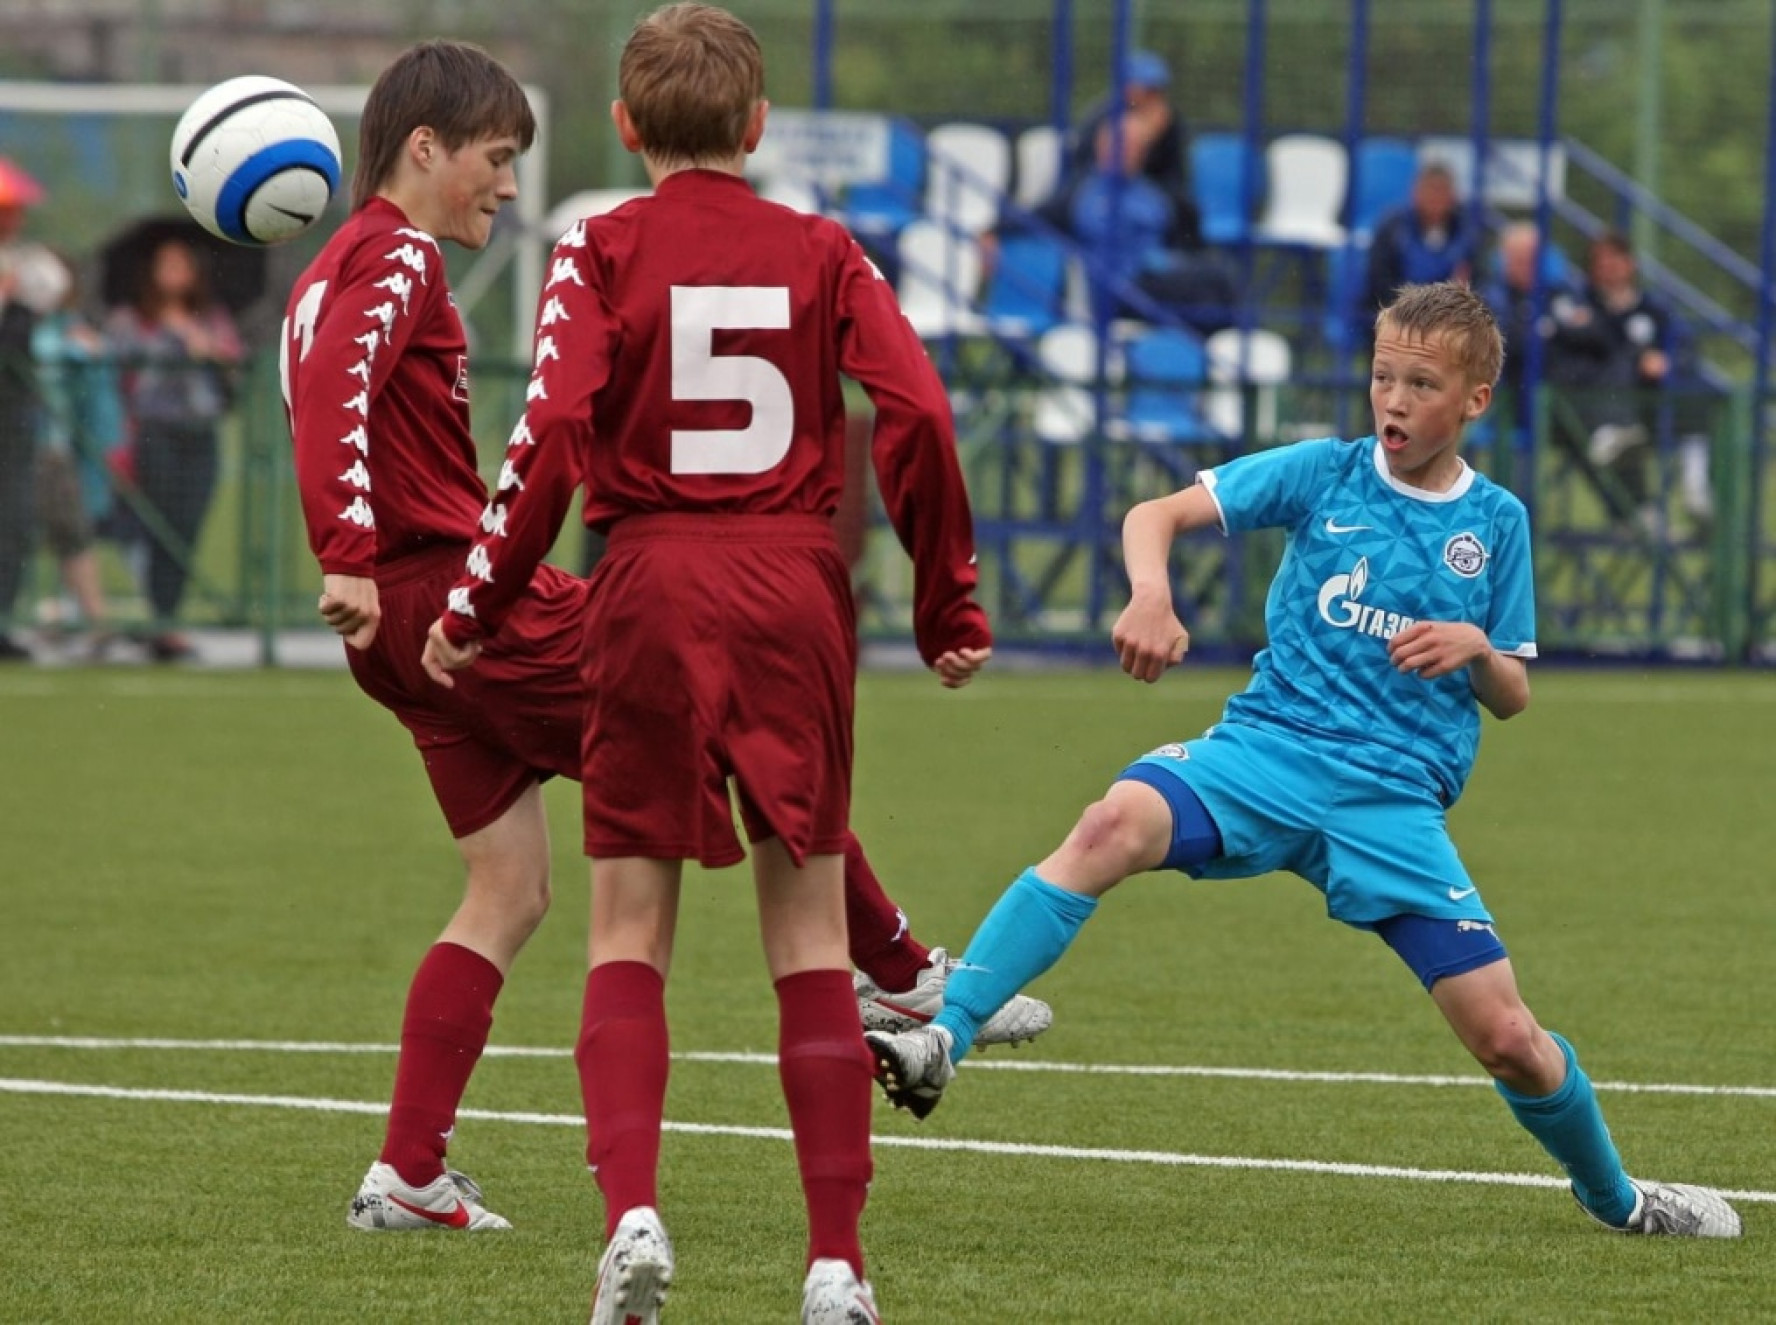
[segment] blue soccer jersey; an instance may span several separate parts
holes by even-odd
[[[1458,797],[1471,770],[1479,743],[1479,711],[1466,668],[1431,681],[1395,670],[1388,655],[1388,640],[1416,621],[1478,624],[1499,652],[1527,659],[1535,657],[1533,579],[1527,513],[1517,497],[1466,466],[1448,492],[1428,493],[1392,478],[1379,442],[1370,436],[1354,442],[1331,439],[1308,441],[1244,456],[1201,474],[1229,533],[1277,526],[1288,530],[1285,554],[1266,598],[1267,647],[1256,656],[1251,684],[1227,703],[1224,721],[1264,726],[1334,743],[1354,766],[1431,783],[1447,805]]]

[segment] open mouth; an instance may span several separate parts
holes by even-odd
[[[1381,440],[1385,448],[1390,451],[1398,451],[1403,449],[1410,443],[1410,438],[1406,432],[1396,424],[1389,424],[1384,427],[1381,436]]]

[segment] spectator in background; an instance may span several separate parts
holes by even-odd
[[[1651,488],[1649,464],[1654,438],[1668,431],[1680,439],[1683,502],[1692,517],[1704,523],[1712,518],[1713,506],[1708,474],[1711,399],[1701,374],[1694,339],[1686,325],[1662,299],[1642,287],[1633,246],[1621,235],[1609,231],[1593,239],[1587,254],[1588,283],[1582,295],[1556,306],[1550,344],[1550,380],[1575,389],[1570,409],[1556,409],[1554,439],[1606,479],[1600,488],[1612,517],[1619,522],[1636,521],[1648,533],[1656,532],[1662,518]]]
[[[1566,277],[1558,254],[1550,250],[1542,264],[1543,303],[1541,319],[1535,319],[1533,305],[1538,257],[1542,254],[1540,235],[1535,223],[1520,220],[1507,225],[1498,236],[1496,269],[1481,291],[1505,338],[1505,356],[1499,387],[1505,396],[1512,426],[1527,432],[1535,424],[1524,386],[1532,340],[1546,340],[1553,324],[1552,309],[1568,306],[1577,296],[1572,282]],[[1545,381],[1550,363],[1544,353],[1541,375]]]
[[[1372,334],[1373,316],[1390,303],[1402,286],[1447,281],[1467,282],[1471,280],[1480,238],[1460,205],[1452,171],[1444,164],[1432,162],[1422,166],[1413,183],[1410,197],[1402,206],[1385,215],[1377,225],[1369,251],[1365,301],[1358,323]]]
[[[219,425],[231,402],[234,369],[244,355],[232,318],[213,298],[194,247],[174,237],[154,249],[133,306],[113,310],[106,331],[123,365],[123,389],[133,435],[133,478],[154,527],[147,529],[146,589],[156,625],[146,645],[157,661],[180,661],[194,656],[190,642],[170,627],[182,601],[199,538],[214,491],[219,465]]]
[[[1129,113],[1119,121],[1114,115],[1100,120],[1095,131],[1093,164],[1088,171],[1071,173],[1034,215],[1041,222],[1066,234],[1087,251],[1095,310],[1100,321],[1118,317],[1144,318],[1151,310],[1127,295],[1132,290],[1202,331],[1212,331],[1230,320],[1235,287],[1226,269],[1210,256],[1192,252],[1195,224],[1180,211],[1176,197],[1143,172],[1141,163],[1151,157],[1155,122]],[[992,266],[995,247],[991,236],[983,236],[986,265]]]
[[[41,201],[45,193],[36,181],[5,158],[0,158],[0,662],[30,660],[31,652],[4,629],[14,609],[34,540],[34,481],[38,398],[31,356],[31,339],[37,319],[59,298],[53,282],[46,279],[54,259],[43,246],[22,239],[27,209]]]
[[[1135,143],[1128,153],[1129,171],[1164,192],[1174,213],[1179,248],[1195,248],[1200,244],[1199,213],[1190,191],[1188,168],[1189,137],[1187,126],[1169,98],[1171,75],[1165,59],[1150,51],[1134,51],[1126,63],[1122,113],[1125,135]],[[1118,112],[1112,98],[1106,98],[1085,116],[1072,137],[1059,194],[1069,193],[1078,180],[1101,168],[1100,134]]]
[[[58,561],[64,590],[72,597],[90,634],[89,651],[95,659],[102,656],[109,642],[106,609],[93,533],[109,519],[113,498],[107,455],[123,440],[123,417],[114,364],[105,337],[78,312],[78,288],[72,268],[57,256],[65,293],[56,308],[38,321],[31,340],[41,401],[37,470],[39,511],[47,544]]]

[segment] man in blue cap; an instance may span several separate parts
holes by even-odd
[[[1128,138],[1136,173],[1163,189],[1178,216],[1177,232],[1184,248],[1199,246],[1199,215],[1188,185],[1188,129],[1169,98],[1171,75],[1166,59],[1153,51],[1131,51],[1124,65],[1122,131]],[[1115,104],[1108,97],[1079,124],[1070,144],[1067,177],[1063,190],[1093,170],[1100,128],[1111,119]]]

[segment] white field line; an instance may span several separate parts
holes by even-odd
[[[1421,1075],[1368,1072],[1343,1072],[1191,1065],[1113,1065],[981,1056],[972,1057],[967,1072],[992,1071],[1143,1077],[1200,1078],[1318,1084],[1365,1084],[1437,1087],[1490,1087],[1491,1079],[1478,1075]],[[396,1054],[397,1045],[356,1042],[332,1042],[0,1035],[0,1048],[49,1048],[94,1051],[264,1052],[292,1054]],[[1776,1087],[1593,1081],[1594,1089],[1606,1092],[1776,1099]],[[671,1055],[676,1062],[774,1066],[777,1058],[772,1054],[732,1052],[681,1052]],[[570,1059],[566,1048],[489,1045],[484,1057]]]
[[[1427,1169],[1324,1161],[1200,1155],[1173,1152],[877,1135],[871,1141],[877,1147],[1173,1167],[1281,1172],[1412,1181],[1560,1189],[1566,1182],[1544,1174]],[[187,1090],[141,1089],[0,1077],[0,1093],[238,1107],[261,1107],[317,1112],[382,1115],[387,1105],[373,1102],[291,1096],[257,1095]],[[791,1142],[788,1129],[666,1122],[663,1128],[672,1133]],[[458,1119],[526,1125],[584,1126],[580,1115],[462,1109]],[[1722,1191],[1730,1201],[1776,1204],[1776,1191]]]

